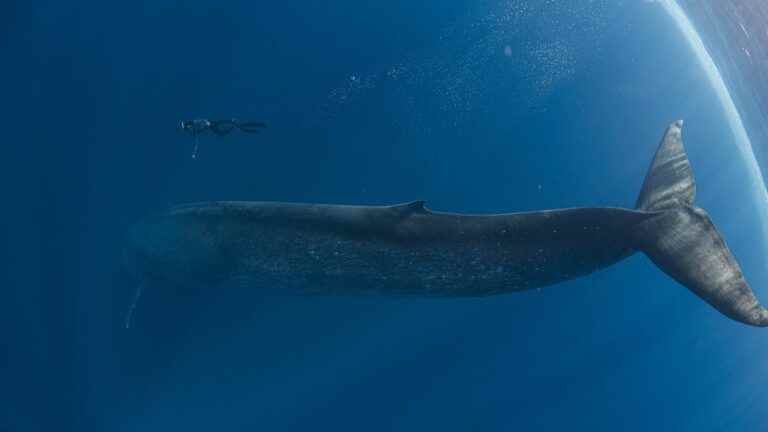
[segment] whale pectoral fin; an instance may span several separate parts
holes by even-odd
[[[418,200],[410,202],[399,204],[391,206],[392,209],[396,211],[402,216],[407,216],[412,214],[421,213],[428,213],[428,209],[426,209],[424,200]]]
[[[141,282],[136,288],[132,302],[127,311],[124,322],[124,329],[130,329],[133,324],[133,320],[134,312],[137,306],[144,288],[144,282]]]

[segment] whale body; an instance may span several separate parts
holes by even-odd
[[[735,260],[705,211],[694,206],[695,181],[681,140],[682,120],[668,126],[645,180],[635,209],[611,208],[575,208],[491,215],[470,215],[430,211],[422,200],[391,206],[361,206],[265,202],[211,202],[180,205],[141,221],[131,230],[125,252],[125,265],[143,284],[174,286],[213,286],[237,280],[271,291],[316,294],[368,294],[434,297],[468,297],[493,295],[542,287],[592,273],[640,251],[645,253],[659,268],[724,314],[748,325],[768,326],[768,311],[759,304]]]

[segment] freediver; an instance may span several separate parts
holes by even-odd
[[[266,123],[260,122],[255,122],[241,121],[237,119],[215,120],[200,118],[191,120],[184,120],[180,122],[180,129],[192,135],[194,139],[194,148],[192,157],[196,159],[199,145],[198,137],[208,131],[210,131],[219,137],[227,135],[236,128],[245,133],[259,133],[262,129],[267,127]]]

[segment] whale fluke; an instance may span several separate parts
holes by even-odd
[[[695,183],[692,171],[682,141],[682,120],[678,120],[668,127],[659,146],[645,179],[636,205],[637,209],[649,211],[668,209],[688,205],[693,205],[695,194]]]
[[[768,310],[761,306],[745,279],[739,266],[725,242],[704,210],[693,206],[695,186],[691,169],[683,146],[681,133],[682,121],[678,121],[669,126],[659,146],[638,200],[638,210],[657,211],[658,215],[639,224],[635,233],[639,248],[663,271],[721,312],[731,318],[744,323],[757,326],[768,326]]]

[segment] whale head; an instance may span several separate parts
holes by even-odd
[[[222,269],[217,267],[228,265],[229,260],[223,259],[220,238],[215,220],[190,208],[175,208],[163,213],[145,218],[132,227],[129,233],[123,253],[123,268],[138,281],[158,281],[186,285],[193,281],[206,283],[213,282],[211,275],[220,275]]]

